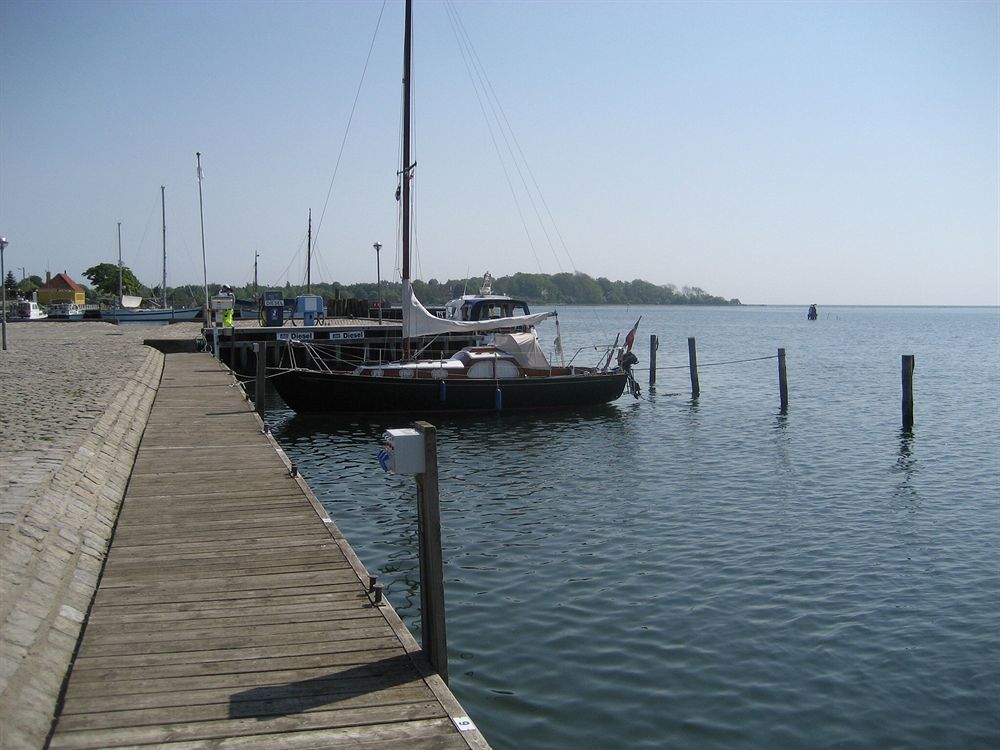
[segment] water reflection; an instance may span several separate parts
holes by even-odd
[[[987,746],[996,735],[995,702],[982,684],[998,684],[995,631],[996,506],[998,422],[983,417],[991,382],[953,386],[951,349],[932,348],[952,333],[997,371],[995,337],[973,326],[933,327],[937,312],[850,311],[840,324],[806,327],[800,311],[749,308],[732,310],[663,310],[660,328],[697,336],[719,361],[773,352],[775,345],[799,352],[795,418],[775,412],[772,373],[741,367],[715,369],[708,394],[694,401],[680,380],[665,380],[637,403],[629,398],[587,413],[433,415],[439,436],[441,499],[449,640],[456,663],[451,686],[498,750],[505,748],[628,747],[632,750],[705,746],[759,750],[780,746],[807,746],[815,736],[836,737],[839,744],[865,748],[888,736],[901,746],[925,746],[940,726],[943,693],[955,746]],[[408,425],[414,417],[362,419],[304,418],[279,410],[268,416],[277,436],[368,568],[382,575],[390,599],[413,631],[420,627],[413,478],[384,475],[374,459],[383,429]],[[922,357],[928,406],[919,434],[898,431],[898,359],[902,339]],[[893,685],[895,690],[855,690],[860,673],[870,685]],[[914,324],[903,331],[892,322],[910,316]]]
[[[898,476],[893,494],[893,498],[911,501],[916,501],[920,499],[919,493],[916,486],[917,458],[914,454],[915,436],[912,429],[900,429],[899,438],[899,446],[894,469]]]

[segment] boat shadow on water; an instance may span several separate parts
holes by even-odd
[[[302,441],[314,442],[318,434],[352,440],[380,441],[386,429],[412,425],[416,421],[430,422],[442,435],[470,437],[485,434],[508,434],[523,440],[535,434],[553,436],[582,427],[612,429],[624,425],[635,402],[622,399],[620,405],[616,403],[602,404],[580,409],[564,409],[536,412],[497,412],[493,413],[471,412],[337,414],[299,414],[289,410],[281,414],[273,413],[267,418],[272,430],[281,442],[294,445]]]

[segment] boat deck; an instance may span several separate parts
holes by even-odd
[[[229,374],[207,354],[170,354],[137,456],[103,574],[72,669],[50,748],[170,747],[179,750],[202,748],[489,748],[443,681],[430,669],[419,648],[390,606],[374,606],[367,593],[367,572],[301,477],[291,477],[287,460],[261,426]]]

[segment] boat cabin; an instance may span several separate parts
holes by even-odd
[[[525,301],[512,299],[503,295],[495,295],[485,298],[478,295],[465,295],[461,298],[447,302],[445,318],[449,320],[470,321],[476,321],[530,315],[530,309]]]
[[[477,321],[530,315],[530,310],[526,301],[513,299],[504,294],[493,294],[492,289],[492,276],[488,271],[484,276],[482,287],[477,294],[467,294],[448,302],[445,307],[445,319],[460,321]]]

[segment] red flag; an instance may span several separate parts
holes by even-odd
[[[631,351],[634,341],[638,326],[642,316],[640,317],[627,335],[625,341],[625,352]]]

